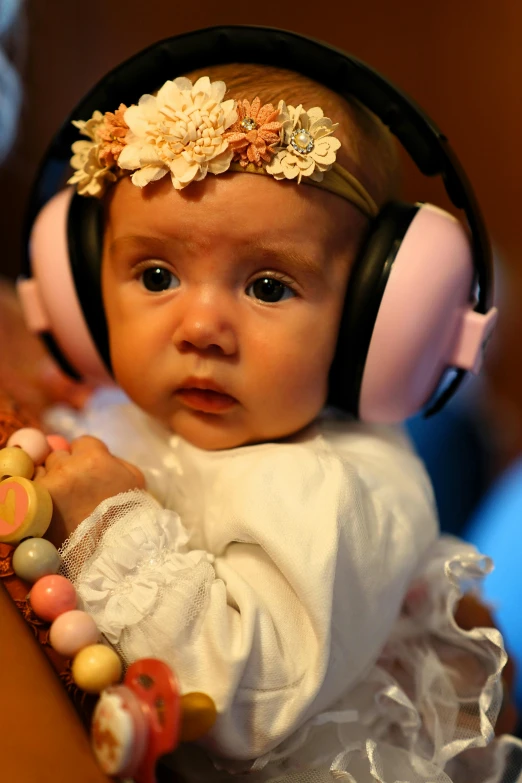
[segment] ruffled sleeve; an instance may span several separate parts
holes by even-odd
[[[136,634],[139,627],[158,606],[167,591],[179,591],[171,599],[181,605],[191,600],[185,589],[180,595],[181,585],[201,582],[213,579],[212,557],[201,551],[188,551],[188,537],[177,513],[165,509],[147,492],[133,490],[119,495],[101,503],[89,518],[82,523],[60,549],[63,560],[63,571],[77,586],[83,605],[95,619],[100,630],[111,644],[119,647],[126,660],[133,660],[132,647],[128,640]],[[176,637],[176,629],[171,626],[170,632]],[[141,642],[149,646],[150,642],[144,637]],[[134,645],[139,647],[140,642],[136,640]]]

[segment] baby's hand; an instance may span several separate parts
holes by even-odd
[[[90,515],[100,502],[119,493],[136,488],[145,488],[145,481],[143,475],[137,467],[111,454],[103,442],[94,437],[83,436],[71,441],[71,453],[64,451],[53,451],[46,460],[45,465],[37,469],[35,480],[44,486],[50,493],[53,503],[53,517],[46,536],[55,546],[59,547],[81,522]]]

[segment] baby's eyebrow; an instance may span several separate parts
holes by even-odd
[[[109,251],[110,255],[114,255],[124,250],[146,248],[147,251],[160,254],[166,250],[167,245],[167,241],[158,236],[130,235],[124,235],[115,238],[109,245]]]
[[[283,263],[296,271],[304,272],[306,274],[317,276],[322,276],[324,273],[324,266],[323,259],[310,254],[305,248],[301,249],[292,245],[284,244],[272,245],[257,241],[252,243],[247,242],[244,247],[247,253],[254,253],[266,260],[269,265],[272,263],[277,264]]]
[[[311,277],[322,277],[325,272],[325,258],[312,255],[306,247],[296,246],[292,243],[269,243],[257,238],[241,243],[238,257],[249,258],[253,257],[267,267],[283,267],[296,274],[304,274]],[[139,252],[151,257],[156,256],[160,257],[172,250],[172,245],[182,246],[185,252],[198,253],[198,247],[191,247],[192,243],[171,237],[163,238],[156,235],[128,235],[116,237],[109,245],[109,255],[117,260],[120,253]]]

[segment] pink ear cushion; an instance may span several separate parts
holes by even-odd
[[[47,323],[41,323],[40,330],[46,329],[52,333],[58,345],[69,362],[84,379],[96,384],[105,384],[113,382],[100,357],[86,325],[76,291],[70,267],[67,238],[67,216],[73,189],[69,188],[60,192],[49,201],[38,215],[33,227],[30,240],[30,249],[33,278],[36,282],[36,293],[41,302]],[[20,290],[24,310],[28,308],[27,299]],[[31,326],[31,313],[26,311],[26,319]]]
[[[404,420],[422,408],[434,392],[446,368],[458,335],[463,313],[471,308],[470,296],[473,277],[473,262],[469,241],[463,226],[449,214],[431,205],[423,205],[413,218],[394,261],[373,331],[362,380],[359,407],[360,418],[369,422],[391,423]]]

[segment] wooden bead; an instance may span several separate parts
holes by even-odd
[[[22,449],[14,446],[0,449],[0,479],[4,479],[8,477],[22,477],[28,479],[32,479],[34,472],[34,463],[30,456]]]
[[[110,648],[100,643],[83,648],[74,658],[71,669],[73,678],[78,687],[89,693],[99,693],[106,688],[118,682],[122,675],[122,664],[118,655]]]
[[[216,707],[214,702],[207,694],[198,692],[193,692],[181,696],[181,725],[180,740],[187,742],[191,742],[197,740],[209,731],[216,721],[217,713]]]
[[[12,561],[13,569],[18,577],[32,584],[44,576],[58,573],[61,563],[61,558],[56,548],[51,542],[41,538],[30,538],[21,542],[14,551]]]
[[[42,619],[51,622],[63,613],[75,609],[77,604],[77,597],[75,588],[70,581],[63,576],[59,575],[47,575],[38,580],[32,588],[29,597],[30,604],[34,612]]]
[[[82,649],[86,647],[97,643],[100,635],[94,619],[88,614],[80,610],[75,609],[63,613],[55,619],[51,626],[49,634],[49,640],[51,645],[55,650],[66,658],[70,658],[74,656]]]
[[[5,543],[16,544],[28,537],[42,537],[48,529],[52,517],[53,509],[51,497],[48,491],[41,485],[22,477],[13,477],[0,481],[0,542]],[[12,451],[20,451],[18,448]]]
[[[7,441],[7,446],[21,448],[32,460],[35,465],[40,465],[44,463],[51,450],[45,435],[39,430],[35,428],[22,428],[13,433]]]

